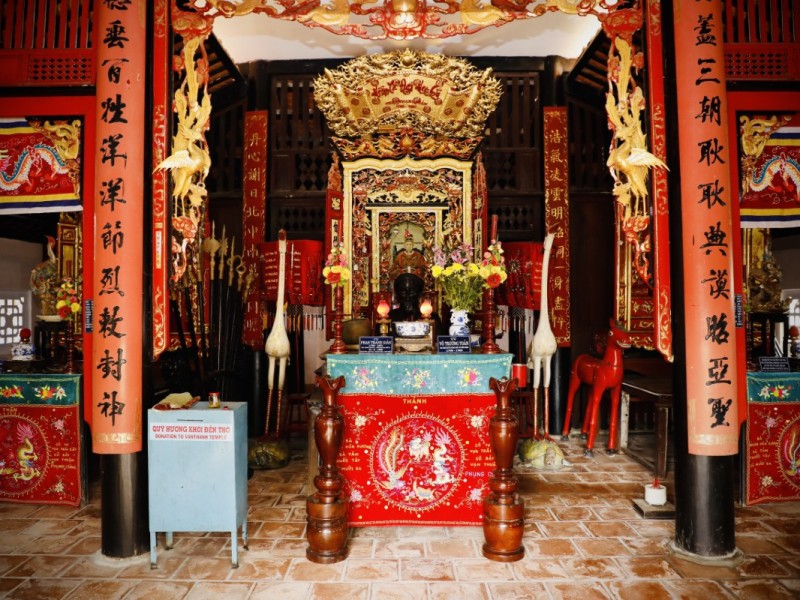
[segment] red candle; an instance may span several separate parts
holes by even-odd
[[[528,368],[526,364],[522,363],[513,363],[512,366],[512,378],[516,378],[518,381],[518,387],[523,388],[527,386],[527,382]]]

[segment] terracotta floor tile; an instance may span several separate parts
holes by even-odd
[[[427,581],[449,581],[455,579],[452,561],[440,559],[401,559],[401,580],[408,581],[422,580]]]
[[[6,519],[24,518],[32,514],[41,509],[41,505],[34,504],[5,502],[0,503],[0,518],[5,522]]]
[[[248,583],[236,583],[213,581],[200,581],[194,585],[185,597],[185,600],[218,600],[223,597],[226,600],[247,600],[253,584]]]
[[[104,557],[99,553],[94,555],[84,556],[74,560],[74,564],[60,575],[66,577],[112,579],[122,571],[123,567],[123,561],[118,561]]]
[[[617,579],[623,578],[624,574],[614,559],[608,558],[565,558],[560,561],[571,578],[591,578],[600,580]]]
[[[34,556],[5,573],[5,577],[20,577],[43,578],[48,578],[59,576],[72,565],[75,559],[71,557],[51,556]]]
[[[255,586],[248,600],[306,600],[313,585],[308,582],[259,582]]]
[[[122,598],[135,586],[135,582],[120,580],[99,580],[95,581],[85,581],[65,596],[65,600],[95,600],[103,598]]]
[[[738,572],[744,577],[756,577],[760,578],[785,577],[792,574],[783,566],[770,557],[766,556],[756,556],[754,557],[745,557],[737,567]]]
[[[554,507],[552,510],[553,515],[560,521],[579,521],[594,520],[597,518],[591,508],[579,506],[573,506],[569,507]]]
[[[673,600],[672,594],[658,581],[614,581],[605,583],[613,595],[620,600]]]
[[[20,518],[8,517],[10,518],[3,517],[3,530],[8,534],[12,533],[17,534],[28,528],[36,522],[35,520]]]
[[[427,543],[432,543],[422,540],[410,539],[404,540],[379,540],[375,546],[374,555],[377,558],[421,558],[425,556],[425,547]],[[450,540],[431,540],[436,542],[449,544],[455,542]]]
[[[795,518],[781,518],[779,519],[771,518],[755,521],[750,521],[763,524],[781,533],[796,535],[800,535],[800,521]]]
[[[675,527],[674,521],[667,521],[643,520],[641,521],[629,521],[628,525],[640,535],[646,537],[665,537],[670,538],[674,537]]]
[[[509,582],[505,583],[489,582],[487,586],[491,594],[492,598],[500,600],[529,600],[543,598],[548,598],[548,593],[545,584],[536,582]]]
[[[4,600],[62,600],[72,590],[78,586],[81,582],[77,580],[42,578],[32,578],[24,581],[4,596]]]
[[[735,539],[737,548],[747,555],[760,554],[780,554],[786,551],[771,540],[758,535],[739,535],[738,530]]]
[[[721,585],[714,581],[706,581],[691,579],[673,580],[665,583],[665,587],[672,591],[677,600],[730,600],[731,596],[729,592]]]
[[[271,553],[276,556],[289,557],[300,557],[305,558],[308,545],[307,539],[302,538],[290,538],[286,539],[280,539],[276,540]]]
[[[232,570],[230,558],[220,558],[204,557],[193,557],[189,560],[185,561],[175,574],[175,579],[210,580],[226,580],[229,576]]]
[[[269,507],[252,507],[248,512],[247,517],[248,521],[272,521],[287,522],[290,513],[293,509],[289,508]]]
[[[283,580],[291,564],[291,560],[287,558],[282,559],[254,558],[244,557],[240,556],[238,569],[232,569],[227,580],[234,581],[279,581]]]
[[[371,591],[370,598],[376,600],[428,600],[428,591],[427,584],[423,583],[391,583],[377,582],[370,585]]]
[[[213,557],[219,557],[226,545],[230,540],[229,533],[224,537],[206,537],[184,536],[175,536],[173,549],[181,555],[194,557],[198,556]],[[239,536],[238,540],[241,550],[241,539]],[[230,550],[226,551],[229,555]]]
[[[267,521],[260,524],[257,528],[253,527],[250,537],[269,538],[273,539],[279,537],[286,538],[290,538],[294,537],[298,538],[305,537],[305,523],[273,522]]]
[[[559,560],[555,558],[549,559],[531,559],[526,556],[523,560],[511,564],[513,570],[517,579],[526,581],[531,580],[541,580],[564,579],[568,578],[567,572],[561,564]]]
[[[550,522],[538,523],[539,527],[547,538],[562,538],[587,537],[589,534],[582,523],[574,521],[554,521]]]
[[[459,581],[507,581],[513,579],[513,574],[510,567],[510,563],[506,563],[491,561],[484,558],[477,559],[455,560],[453,563],[455,570],[456,579]]]
[[[672,538],[670,537],[657,538],[653,537],[641,538],[643,537],[631,538],[626,538],[621,540],[629,549],[632,554],[637,556],[652,555],[664,556],[669,552],[668,548]]]
[[[362,538],[350,539],[348,546],[348,558],[371,558],[376,557],[375,552],[376,540]]]
[[[790,579],[780,579],[779,582],[785,587],[789,590],[796,594],[800,598],[800,577]]]
[[[550,594],[554,600],[603,600],[612,598],[600,582],[585,583],[573,582],[566,583],[562,582],[547,583]]]
[[[650,579],[676,578],[680,576],[670,565],[666,559],[659,557],[621,557],[617,559],[619,563],[623,568],[626,573],[635,578]]]
[[[24,556],[4,555],[0,555],[0,576],[12,570],[28,559]]]
[[[309,562],[305,558],[301,560],[294,560],[287,573],[285,579],[288,581],[302,581],[317,582],[340,581],[346,566],[346,562],[341,562],[333,564],[317,564]]]
[[[0,595],[10,591],[16,587],[26,579],[20,578],[8,578],[0,577]]]
[[[467,539],[459,540],[450,539],[446,540],[431,540],[426,542],[426,550],[425,555],[429,558],[476,558],[481,556],[481,549],[482,543],[476,543],[475,541]]]
[[[76,529],[75,528],[84,522],[76,519],[57,519],[49,518],[49,519],[29,521],[29,526],[22,530],[20,533],[31,536],[60,535],[64,535]]]
[[[173,578],[177,572],[189,558],[172,554],[170,550],[157,555],[157,564],[155,569],[151,568],[149,555],[142,557],[134,564],[123,568],[119,576],[124,578],[133,579],[137,579],[160,580]]]
[[[74,536],[69,536],[64,539],[58,540],[57,546],[65,543],[63,554],[80,555],[86,555],[95,553],[101,551],[102,544],[102,540],[101,536],[90,535],[81,537],[76,540]],[[39,542],[44,542],[44,539],[40,539]]]
[[[428,584],[428,600],[489,600],[490,596],[486,584],[480,583],[444,582],[433,582]],[[375,600],[380,600],[376,595]]]
[[[793,554],[800,554],[800,536],[787,535],[783,534],[769,535],[769,539]]]
[[[554,511],[559,508],[563,510],[567,510],[567,507],[555,507],[554,509],[550,509],[543,507],[529,507],[526,502],[525,515],[526,521],[534,521],[538,522],[555,520]]]
[[[636,532],[627,522],[621,521],[586,521],[583,525],[591,534],[599,538],[622,538],[635,536]]]
[[[376,559],[351,559],[346,561],[346,565],[344,573],[344,579],[348,581],[395,581],[399,580],[400,560]]]
[[[316,583],[312,584],[311,595],[312,600],[340,600],[345,597],[348,600],[369,600],[369,585],[357,583]]]
[[[677,555],[672,555],[667,557],[669,564],[683,577],[689,579],[701,579],[720,580],[738,578],[739,575],[735,566],[722,566],[702,564],[688,560]]]
[[[585,538],[572,540],[584,556],[591,557],[604,557],[629,556],[630,552],[623,542],[614,538],[606,538],[602,539],[594,538]]]
[[[580,554],[578,550],[570,539],[562,539],[556,538],[552,539],[526,540],[523,537],[523,543],[526,549],[528,556],[532,558],[558,556],[575,556]]]
[[[641,518],[633,507],[632,502],[628,505],[624,506],[599,507],[594,509],[594,511],[600,520],[613,521],[613,520],[622,521],[637,520]]]
[[[134,586],[125,598],[125,600],[179,600],[185,596],[193,585],[193,582],[181,581],[141,581]]]
[[[737,598],[744,600],[767,600],[798,599],[795,594],[777,582],[769,580],[741,580],[737,581],[725,582],[724,585]]]

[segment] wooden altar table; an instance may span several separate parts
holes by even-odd
[[[345,495],[349,500],[348,525],[355,526],[396,525],[478,525],[483,523],[483,499],[489,492],[489,481],[496,466],[489,436],[489,424],[496,411],[496,396],[488,387],[490,378],[510,377],[511,354],[476,354],[456,355],[402,354],[384,355],[344,354],[327,356],[327,370],[331,378],[345,377],[345,388],[340,391],[337,402],[344,418],[344,439],[337,464],[345,480]]]

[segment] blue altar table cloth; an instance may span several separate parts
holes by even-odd
[[[513,356],[509,354],[426,354],[422,355],[404,354],[380,355],[358,354],[327,355],[327,373],[333,378],[344,375],[346,386],[339,394],[358,393],[370,393],[394,395],[425,395],[471,393],[489,393],[489,378],[509,378]]]

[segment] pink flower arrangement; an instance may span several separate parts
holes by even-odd
[[[334,243],[325,263],[323,274],[326,284],[333,286],[343,286],[345,282],[349,280],[351,276],[350,270],[347,265],[347,258],[341,243]]]

